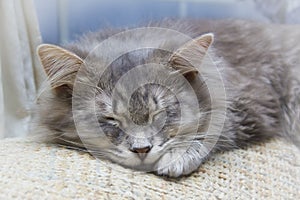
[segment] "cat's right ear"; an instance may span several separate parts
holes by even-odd
[[[168,63],[171,63],[173,68],[177,70],[183,75],[187,77],[193,76],[192,77],[198,73],[198,70],[190,63],[201,63],[203,58],[207,54],[208,50],[212,44],[214,39],[214,35],[212,33],[208,33],[200,36],[187,42],[183,46],[176,50],[170,58]]]
[[[37,47],[37,52],[38,56],[43,67],[47,75],[53,90],[58,93],[65,92],[64,90],[69,89],[67,90],[72,90],[75,78],[78,71],[80,67],[84,62],[82,59],[75,54],[69,51],[58,46],[47,44],[43,44]]]

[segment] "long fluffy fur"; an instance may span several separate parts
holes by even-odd
[[[200,72],[198,83],[193,82],[194,77],[185,75],[198,95],[201,114],[185,118],[185,127],[181,135],[174,138],[167,134],[177,128],[180,115],[176,112],[178,101],[171,93],[154,85],[138,92],[132,106],[133,111],[140,107],[140,113],[136,112],[135,120],[139,123],[141,113],[145,114],[148,107],[139,95],[146,95],[150,98],[160,96],[153,105],[154,110],[160,108],[158,103],[162,101],[169,117],[168,128],[164,132],[151,138],[150,142],[153,146],[143,163],[134,152],[130,152],[131,145],[145,145],[148,141],[137,140],[129,136],[122,130],[115,134],[116,130],[109,114],[115,109],[110,101],[111,91],[118,79],[129,70],[136,65],[151,61],[165,63],[169,62],[171,54],[150,50],[126,54],[112,64],[112,71],[107,71],[97,87],[91,85],[89,81],[81,80],[87,84],[83,88],[87,91],[82,99],[82,110],[80,114],[83,125],[89,123],[89,118],[94,110],[89,107],[92,97],[88,91],[97,91],[96,95],[99,121],[101,127],[109,133],[105,136],[115,145],[111,146],[103,140],[95,140],[96,136],[87,135],[86,147],[96,154],[125,166],[146,170],[155,171],[159,174],[175,177],[188,174],[197,169],[210,153],[221,150],[244,147],[253,142],[259,142],[275,136],[284,136],[300,146],[300,129],[299,125],[300,111],[300,72],[300,44],[296,44],[300,38],[299,26],[270,25],[251,22],[231,20],[220,21],[182,20],[167,20],[160,22],[150,23],[149,27],[163,27],[177,30],[194,38],[211,31],[214,35],[215,39],[208,52],[220,73],[225,87],[226,97],[222,96],[213,103],[210,98],[205,81],[215,79],[220,75],[210,71],[208,64]],[[34,131],[40,134],[49,141],[62,144],[85,148],[76,132],[72,114],[72,88],[59,84],[55,90],[46,90],[40,97],[34,110]],[[123,30],[105,30],[100,32],[90,33],[84,36],[80,40],[65,47],[68,51],[73,53],[83,60],[101,41]],[[217,113],[216,118],[225,117],[224,127],[220,133],[206,134],[208,122],[215,129],[224,124],[218,124],[218,120],[211,120],[212,113]],[[128,45],[139,42],[146,35],[132,35],[124,40],[115,42],[121,45]],[[71,84],[73,76],[65,76],[71,71],[67,68],[58,71],[55,77],[67,77],[66,83]],[[200,120],[200,125],[197,133],[189,132],[189,125]],[[172,67],[177,70],[169,73],[171,78],[182,72],[176,68],[176,63],[169,63],[165,68]],[[170,38],[161,38],[161,45],[170,45]],[[187,112],[192,112],[193,108],[187,97]],[[194,51],[190,48],[187,56],[193,57]],[[106,54],[117,49],[107,49]],[[91,76],[97,78],[96,70]],[[208,148],[216,142],[213,149]],[[92,128],[87,125],[86,129]]]

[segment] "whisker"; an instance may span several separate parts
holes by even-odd
[[[77,80],[76,82],[84,85],[89,86],[96,89],[100,92],[104,92],[102,91],[104,90],[96,85],[92,85],[85,82],[84,82]]]

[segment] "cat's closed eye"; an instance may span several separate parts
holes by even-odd
[[[103,118],[106,120],[111,121],[115,121],[116,119],[114,117],[108,116]]]
[[[100,118],[99,121],[101,123],[107,123],[116,127],[119,127],[120,125],[120,121],[115,118],[112,116],[104,116]]]

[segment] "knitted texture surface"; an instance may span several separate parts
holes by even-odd
[[[220,153],[212,157],[190,176],[179,179],[167,179],[152,174],[133,171],[107,161],[98,160],[86,153],[68,149],[32,142],[21,139],[6,139],[0,141],[0,199],[273,199],[300,199],[300,151],[295,146],[279,140],[275,140],[259,145],[254,145],[249,148],[236,150]]]

